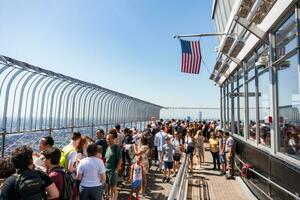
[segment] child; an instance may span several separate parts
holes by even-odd
[[[102,155],[103,151],[103,150],[102,146],[98,145],[97,146],[97,156],[96,157],[103,161],[104,165],[105,164],[105,160]]]
[[[172,143],[171,144],[170,137],[166,136],[166,143],[162,148],[162,156],[164,163],[164,177],[162,181],[165,182],[165,181],[168,182],[170,181],[171,171],[173,168],[173,164],[174,158],[173,160],[174,152],[176,149]],[[167,174],[168,172],[168,176]],[[161,161],[162,163],[162,160]]]
[[[139,199],[138,195],[141,189],[142,183],[145,177],[144,169],[142,163],[142,157],[138,155],[138,156],[134,157],[136,158],[136,163],[131,166],[130,180],[129,180],[132,184],[132,188],[130,194],[130,195],[128,198],[128,200],[131,200],[132,193],[135,192],[136,194],[136,200],[140,200]]]

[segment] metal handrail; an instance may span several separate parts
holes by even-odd
[[[169,195],[168,200],[176,200],[185,199],[186,193],[187,192],[182,192],[185,188],[187,178],[186,173],[187,175],[187,171],[189,164],[189,160],[190,154],[185,154],[183,159],[184,159],[181,165],[175,180],[171,191]],[[182,198],[183,197],[185,198]]]
[[[282,191],[286,193],[294,198],[298,200],[300,200],[300,197],[298,196],[297,196],[291,192],[281,186],[274,182],[270,179],[266,177],[260,173],[256,171],[252,168],[249,168],[249,170],[266,181],[272,185],[276,187]],[[239,158],[236,156],[234,157],[237,158],[242,164],[246,163],[244,162]]]

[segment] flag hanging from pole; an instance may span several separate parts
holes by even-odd
[[[182,59],[181,72],[187,73],[198,74],[199,74],[200,70],[201,60],[202,59],[201,54],[200,45],[200,41],[192,41],[180,40],[182,49]]]

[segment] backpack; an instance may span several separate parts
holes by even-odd
[[[61,155],[59,165],[65,169],[66,170],[68,170],[67,156],[73,151],[76,151],[76,148],[72,146],[71,146],[68,145],[64,147],[61,151]]]
[[[46,200],[47,198],[45,190],[45,181],[42,179],[41,172],[34,170],[25,170],[18,174],[15,183],[16,199],[25,200]]]
[[[63,186],[63,191],[61,196],[60,194],[61,199],[63,200],[67,200],[72,199],[72,185],[73,187],[72,181],[70,175],[71,174],[66,173],[64,169],[59,167],[55,168],[51,170],[55,172],[61,173],[63,177],[63,181],[64,185]]]

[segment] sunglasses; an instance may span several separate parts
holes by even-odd
[[[44,161],[47,159],[43,156],[44,157],[40,157],[41,160]]]

